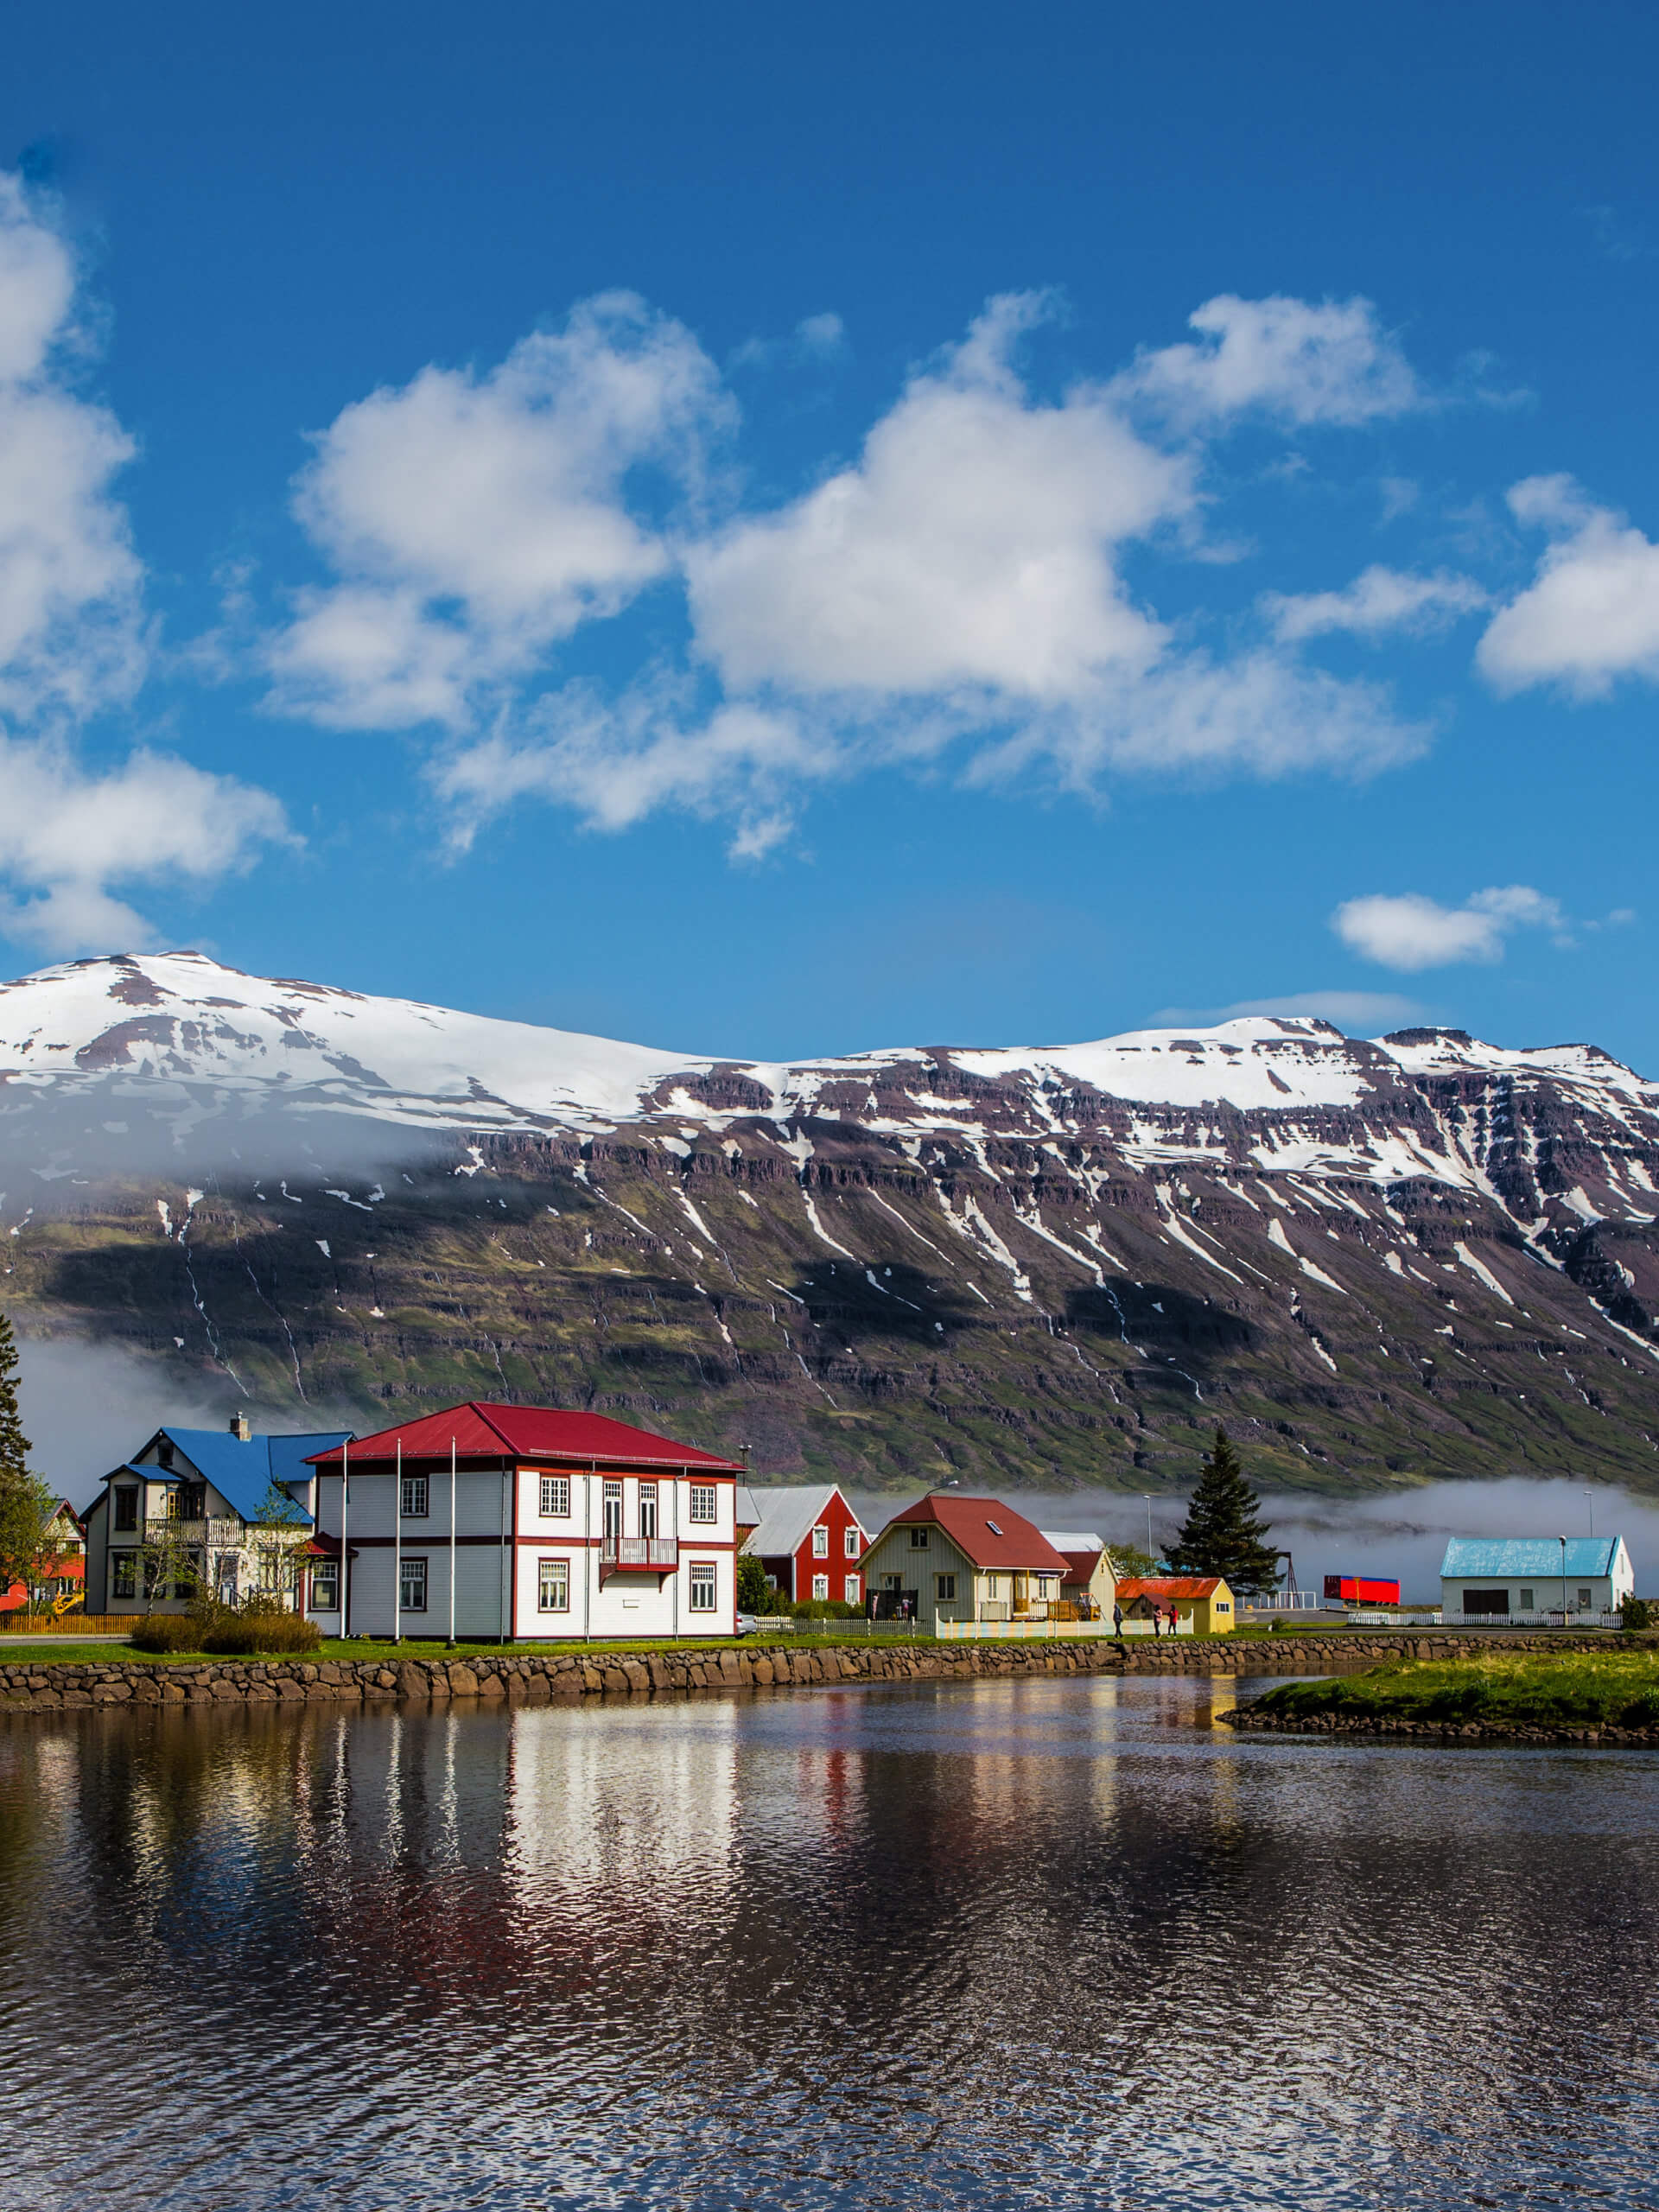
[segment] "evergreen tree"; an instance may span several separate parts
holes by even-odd
[[[1278,1583],[1278,1557],[1265,1540],[1271,1532],[1261,1522],[1259,1499],[1248,1483],[1224,1428],[1217,1427],[1212,1450],[1203,1462],[1185,1523],[1167,1556],[1174,1573],[1223,1578],[1239,1594],[1270,1590]]]
[[[31,1446],[22,1432],[17,1399],[18,1356],[14,1332],[8,1315],[0,1309],[0,1486],[11,1482],[25,1483],[29,1479],[29,1457]]]

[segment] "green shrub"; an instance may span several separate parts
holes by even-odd
[[[291,1654],[313,1652],[320,1648],[321,1638],[318,1624],[286,1611],[260,1609],[238,1613],[227,1610],[223,1618],[202,1632],[201,1649],[218,1655]]]
[[[1640,1632],[1659,1625],[1652,1618],[1656,1609],[1654,1601],[1630,1596],[1622,1601],[1619,1610],[1621,1627],[1627,1631]]]
[[[150,1654],[170,1654],[202,1649],[200,1625],[189,1615],[152,1614],[141,1618],[134,1627],[130,1640],[136,1649]]]
[[[841,1620],[862,1618],[861,1607],[843,1600],[814,1599],[797,1602],[787,1608],[796,1620]]]

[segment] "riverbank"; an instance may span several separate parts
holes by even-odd
[[[1645,1637],[1642,1648],[1550,1652],[1485,1649],[1453,1657],[1391,1659],[1361,1673],[1330,1680],[1287,1683],[1220,1718],[1240,1731],[1417,1737],[1496,1741],[1659,1744],[1659,1653]]]
[[[447,1653],[436,1646],[416,1656],[405,1647],[343,1656],[261,1660],[97,1656],[76,1662],[52,1661],[38,1652],[9,1662],[0,1654],[0,1708],[48,1711],[126,1706],[202,1707],[222,1703],[433,1701],[467,1699],[576,1700],[602,1695],[686,1695],[700,1691],[817,1687],[838,1683],[1054,1675],[1218,1675],[1329,1673],[1410,1656],[1433,1663],[1491,1654],[1481,1637],[1366,1635],[1339,1631],[1310,1638],[1112,1640],[1024,1644],[849,1643],[745,1643]],[[1609,1639],[1537,1637],[1511,1639],[1508,1650],[1520,1653],[1606,1652]]]

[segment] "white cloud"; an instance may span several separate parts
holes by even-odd
[[[392,728],[435,721],[461,730],[472,722],[481,691],[531,671],[582,621],[613,615],[672,566],[664,534],[630,503],[635,471],[654,463],[682,496],[700,484],[707,439],[730,415],[713,365],[685,329],[629,294],[612,294],[581,304],[561,331],[533,334],[485,375],[429,366],[402,389],[380,391],[346,409],[317,440],[315,457],[296,486],[296,513],[340,576],[336,584],[299,593],[295,619],[269,648],[276,704],[334,727]]]
[[[143,573],[131,547],[125,512],[110,496],[111,480],[132,455],[132,443],[109,411],[76,395],[62,375],[65,355],[74,344],[75,270],[67,246],[35,212],[16,178],[0,173],[0,714],[18,721],[55,709],[79,715],[131,695],[144,663],[138,601]]]
[[[1471,579],[1444,572],[1425,576],[1373,565],[1344,589],[1297,596],[1265,594],[1259,604],[1281,642],[1290,643],[1334,632],[1348,632],[1372,640],[1395,632],[1421,634],[1447,626],[1457,616],[1490,605],[1489,594]]]
[[[16,895],[0,895],[0,931],[57,954],[139,948],[153,942],[152,931],[111,887],[187,883],[203,888],[251,859],[259,843],[287,836],[283,810],[270,794],[166,755],[140,750],[103,773],[87,770],[61,745],[51,741],[0,738],[0,875]]]
[[[1551,536],[1532,583],[1495,616],[1480,641],[1476,658],[1482,673],[1503,693],[1553,682],[1582,700],[1605,696],[1621,676],[1659,681],[1659,547],[1619,516],[1589,502],[1571,478],[1560,475],[1524,480],[1511,489],[1508,503],[1517,521]]]
[[[894,408],[872,429],[860,460],[779,514],[744,520],[688,552],[686,566],[698,645],[732,689],[772,683],[813,692],[943,693],[988,690],[1033,702],[1067,699],[1107,669],[1148,666],[1165,643],[1162,626],[1132,605],[1112,563],[1113,547],[1189,510],[1193,498],[1190,465],[1139,440],[1096,388],[1077,388],[1057,406],[1033,405],[1009,363],[1013,342],[1045,309],[1037,295],[998,299],[938,367],[914,377]]]
[[[796,327],[796,338],[802,353],[811,358],[826,359],[841,351],[845,343],[845,330],[842,316],[831,311],[804,317]]]
[[[1470,961],[1491,963],[1502,958],[1507,933],[1521,926],[1541,926],[1560,933],[1567,925],[1558,902],[1527,886],[1492,887],[1474,894],[1461,907],[1449,908],[1425,896],[1373,894],[1349,900],[1337,909],[1331,924],[1343,941],[1363,957],[1382,965],[1408,971]]]
[[[1425,404],[1425,396],[1396,340],[1380,327],[1374,304],[1362,298],[1315,304],[1281,296],[1251,301],[1224,294],[1205,302],[1188,320],[1199,340],[1142,353],[1113,386],[1122,397],[1147,403],[1194,427],[1255,410],[1300,425],[1351,425],[1407,412]]]

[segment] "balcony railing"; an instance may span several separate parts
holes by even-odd
[[[618,1573],[654,1573],[659,1576],[677,1569],[680,1547],[677,1539],[607,1535],[602,1539],[600,1557],[600,1577],[601,1583]]]
[[[150,1545],[175,1544],[222,1549],[237,1549],[245,1547],[248,1535],[241,1520],[231,1517],[188,1518],[148,1517],[144,1523],[144,1541]]]

